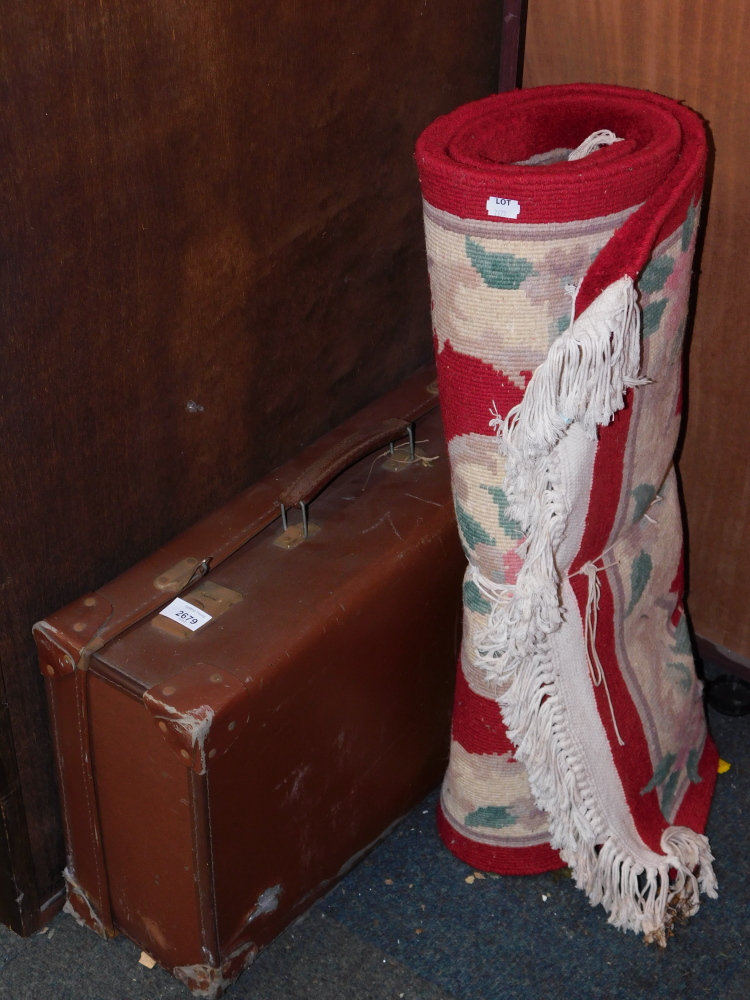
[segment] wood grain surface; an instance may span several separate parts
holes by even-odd
[[[689,605],[696,632],[745,657],[750,656],[750,268],[750,85],[747,72],[747,54],[750,43],[750,6],[740,0],[570,0],[529,0],[524,86],[583,81],[614,83],[653,90],[685,102],[705,118],[712,148],[706,203],[705,234],[688,366],[687,421],[684,445],[679,463],[687,509],[689,548]]]
[[[0,37],[2,259],[0,263],[2,522],[0,529],[0,655],[6,696],[0,707],[12,744],[5,755],[9,857],[0,860],[1,899],[21,899],[19,912],[1,914],[18,929],[32,930],[39,905],[59,887],[63,860],[43,693],[30,635],[31,623],[122,571],[419,367],[432,355],[420,198],[413,153],[415,138],[435,117],[497,88],[500,10],[495,0],[376,0],[255,0],[111,0],[30,0],[5,6]]]

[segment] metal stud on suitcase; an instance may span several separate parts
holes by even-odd
[[[199,996],[217,997],[282,929],[323,893],[440,779],[447,757],[453,675],[460,627],[460,591],[464,561],[455,526],[433,370],[420,372],[223,508],[108,585],[35,626],[41,668],[47,683],[66,829],[68,909],[105,937],[123,931]],[[292,507],[302,505],[305,526]]]

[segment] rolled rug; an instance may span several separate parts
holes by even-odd
[[[682,348],[706,154],[705,130],[697,114],[664,96],[620,87],[580,84],[516,91],[477,101],[435,121],[418,140],[416,155],[422,188],[436,358],[458,525],[469,563],[464,584],[464,633],[457,680],[451,753],[437,820],[448,848],[475,868],[502,873],[532,873],[567,865],[593,905],[602,903],[612,924],[664,945],[673,923],[697,912],[700,892],[717,895],[709,843],[703,835],[716,776],[717,752],[707,730],[683,604],[682,513],[673,461],[681,420]]]

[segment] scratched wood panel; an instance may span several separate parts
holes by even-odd
[[[594,0],[529,0],[524,86],[583,81],[616,83],[653,90],[684,101],[706,119],[715,151],[693,334],[690,347],[686,436],[680,462],[689,526],[689,603],[696,632],[746,657],[750,655],[750,502],[750,279],[750,82],[747,75],[747,53],[750,42],[750,6],[740,0]]]

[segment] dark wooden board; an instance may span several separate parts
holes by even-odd
[[[129,566],[422,365],[431,355],[427,284],[413,141],[437,115],[496,89],[501,8],[495,1],[320,0],[317,4],[186,0],[28,1],[5,9],[0,46],[3,235],[0,293],[3,338],[0,421],[4,486],[0,535],[0,654],[11,736],[5,753],[8,857],[0,863],[4,920],[27,933],[36,927],[40,907],[59,889],[62,849],[42,690],[30,636],[30,624]]]

